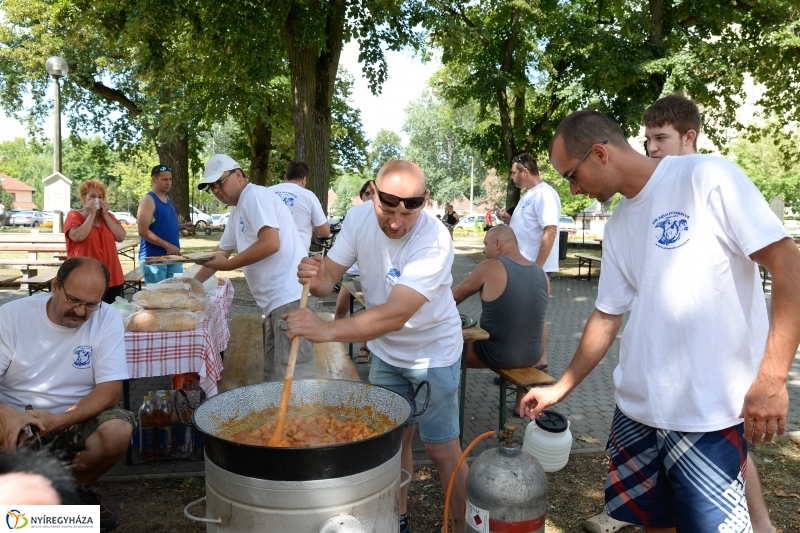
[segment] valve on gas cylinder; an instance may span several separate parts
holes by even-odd
[[[472,533],[488,533],[498,531],[513,531],[523,533],[543,533],[545,529],[547,482],[545,473],[538,461],[531,455],[523,452],[514,442],[515,424],[506,424],[503,431],[497,433],[501,440],[499,447],[483,452],[471,465],[467,479],[466,531]]]

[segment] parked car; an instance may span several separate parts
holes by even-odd
[[[454,229],[461,228],[470,230],[474,230],[476,227],[476,223],[475,221],[477,217],[478,223],[478,227],[483,230],[485,219],[485,215],[467,215],[461,216],[459,220],[454,227]]]
[[[229,214],[230,213],[220,213],[218,214],[212,214],[211,217],[212,220],[211,225],[214,226],[224,226],[224,224],[221,224],[220,221],[227,218]]]
[[[53,221],[54,213],[53,211],[42,211],[42,215],[44,222]]]
[[[37,227],[45,221],[40,211],[30,210],[12,210],[10,213],[10,219],[9,223],[14,226],[22,225],[25,226]]]
[[[203,227],[207,225],[212,225],[212,217],[206,214],[198,209],[192,205],[190,205],[190,209],[191,219],[192,223],[197,227]]]
[[[571,235],[577,234],[577,227],[575,222],[573,218],[565,215],[561,215],[559,223],[560,231],[567,231]]]
[[[136,217],[129,212],[112,212],[112,213],[122,225],[136,225],[137,221]]]
[[[227,213],[223,214],[219,220],[218,220],[216,225],[225,228],[228,223],[230,213]]]

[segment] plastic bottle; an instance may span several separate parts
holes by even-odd
[[[165,393],[160,399],[156,412],[155,419],[157,428],[156,432],[157,436],[156,440],[157,456],[162,457],[172,457],[172,415],[173,409],[171,400]]]
[[[173,394],[173,401],[174,403],[172,433],[173,443],[173,457],[185,458],[190,456],[194,447],[194,440],[192,425],[186,425],[179,419],[177,411],[180,410],[184,420],[190,421],[192,415],[191,411],[186,404],[186,401],[181,394]]]
[[[156,456],[155,432],[156,432],[154,416],[154,411],[150,395],[144,397],[143,402],[138,412],[139,432],[140,454],[143,459],[151,459]]]

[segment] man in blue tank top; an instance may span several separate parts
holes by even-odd
[[[172,169],[165,165],[154,166],[151,172],[152,189],[143,197],[138,207],[137,218],[138,233],[141,238],[139,255],[146,284],[159,282],[182,272],[182,265],[149,265],[145,264],[145,258],[150,257],[168,255],[176,255],[180,253],[179,235],[181,229],[191,229],[194,224],[190,222],[179,224],[177,214],[168,196],[172,183]]]
[[[488,260],[481,263],[457,286],[452,289],[455,302],[459,304],[473,294],[480,292],[482,308],[480,327],[490,333],[490,339],[467,344],[467,365],[471,368],[517,368],[533,366],[547,372],[546,339],[543,335],[547,307],[549,300],[549,281],[542,268],[522,255],[513,229],[508,225],[491,228],[484,237],[484,253]],[[526,390],[518,389],[513,415],[519,417],[519,405]]]

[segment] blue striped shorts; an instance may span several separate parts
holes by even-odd
[[[743,424],[715,432],[699,433],[671,431],[653,428],[629,419],[617,407],[608,443],[610,454],[609,470],[605,490],[606,507],[609,515],[617,520],[659,528],[675,527],[678,532],[706,533],[752,533],[745,491],[747,444],[743,437]]]

